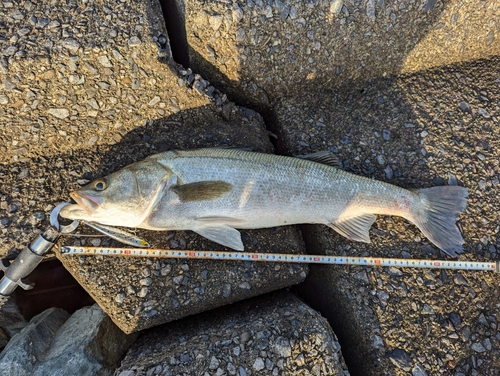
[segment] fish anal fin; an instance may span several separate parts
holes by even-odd
[[[336,155],[329,151],[322,151],[304,155],[300,155],[294,156],[298,158],[310,160],[319,163],[325,164],[336,168],[343,169],[342,163]]]
[[[238,251],[243,251],[244,247],[241,238],[240,232],[232,227],[225,225],[220,225],[216,226],[205,226],[196,228],[191,230],[210,240],[222,245]]]
[[[172,187],[172,191],[178,195],[180,202],[207,201],[214,200],[223,196],[232,190],[232,184],[222,181],[202,181],[200,182],[191,183],[180,185],[176,185]]]
[[[372,214],[361,214],[363,215],[336,220],[328,225],[343,236],[351,240],[368,243],[370,243],[369,230],[376,218],[376,215]]]

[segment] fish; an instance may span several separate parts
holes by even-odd
[[[150,156],[102,178],[97,179],[78,190],[70,193],[76,203],[62,208],[60,215],[68,219],[88,221],[104,225],[157,230],[190,230],[214,242],[238,251],[245,250],[238,229],[256,229],[298,224],[324,224],[350,240],[370,243],[369,231],[377,215],[391,215],[403,217],[418,227],[428,240],[450,256],[457,257],[463,250],[464,240],[456,222],[467,205],[468,189],[461,186],[440,186],[418,189],[407,189],[377,180],[347,172],[334,154],[327,151],[296,157],[284,156],[226,148],[204,148],[188,150],[172,150]]]

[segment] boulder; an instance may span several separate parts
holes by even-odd
[[[290,293],[283,291],[237,303],[230,307],[225,307],[171,323],[145,331],[130,349],[115,373],[116,376],[128,376],[144,374],[185,375],[225,374],[230,375],[348,375],[339,344],[327,321],[317,312],[313,310]]]

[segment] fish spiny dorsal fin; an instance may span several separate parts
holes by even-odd
[[[222,181],[200,181],[202,182],[191,183],[180,185],[176,185],[172,187],[172,191],[177,194],[181,202],[206,201],[214,200],[223,196],[232,190],[232,184]]]
[[[310,160],[319,163],[325,164],[336,168],[343,169],[342,163],[338,157],[329,151],[322,151],[304,155],[300,155],[294,156],[298,158]]]

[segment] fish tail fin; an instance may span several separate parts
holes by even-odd
[[[468,192],[467,188],[456,186],[441,186],[429,188],[414,191],[419,195],[421,204],[418,209],[411,214],[411,220],[424,234],[429,240],[446,253],[453,257],[458,257],[458,253],[464,251],[462,245],[464,242],[460,231],[456,224],[457,219],[460,213],[465,210],[467,203]]]

